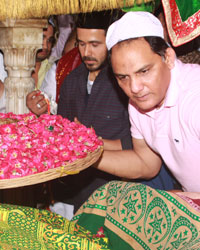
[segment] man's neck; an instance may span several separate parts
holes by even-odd
[[[98,75],[100,71],[100,70],[96,71],[90,71],[89,73],[89,77],[87,78],[91,81],[94,81]]]

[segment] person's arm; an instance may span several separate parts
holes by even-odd
[[[122,146],[121,141],[120,139],[116,140],[114,140],[102,139],[104,144],[104,150],[122,150]]]
[[[98,169],[117,176],[132,179],[140,178],[144,178],[148,179],[154,177],[159,172],[162,162],[161,158],[156,153],[151,150],[144,140],[140,139],[133,139],[133,144],[134,150],[120,150],[122,151],[106,150],[104,151],[101,158],[94,166]]]
[[[72,28],[74,21],[71,15],[67,14],[63,15],[58,15],[57,18],[59,33],[59,35],[57,41],[55,45],[52,49],[50,57],[50,59],[57,60],[60,58],[61,58],[62,54],[65,44],[69,37],[71,33],[72,29]]]
[[[112,140],[106,139],[102,139],[104,144],[104,150],[124,150],[131,149],[133,148],[131,135],[129,134],[125,136],[120,139]]]
[[[47,112],[48,108],[47,101],[46,103],[44,95],[40,94],[40,91],[33,91],[29,93],[26,98],[26,104],[30,111],[38,116]]]
[[[56,86],[57,88],[56,79],[56,66],[57,66],[55,62],[47,72],[40,88],[40,91],[45,92],[43,93],[47,94],[48,98],[51,100],[57,101],[56,100]]]

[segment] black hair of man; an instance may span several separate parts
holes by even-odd
[[[114,10],[96,11],[86,13],[82,13],[78,14],[76,25],[77,28],[92,29],[102,29],[107,30],[110,24],[115,21],[119,18],[124,14],[121,10],[116,9]]]

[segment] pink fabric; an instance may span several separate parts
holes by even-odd
[[[184,195],[184,191],[183,194],[183,195],[179,193],[177,195],[183,199],[183,200],[187,201],[188,204],[192,207],[199,212],[200,212],[200,199],[193,199]]]
[[[169,169],[181,184],[184,191],[195,192],[200,192],[200,110],[200,66],[193,64],[184,64],[178,60],[177,60],[174,67],[171,72],[171,81],[167,93],[165,101],[161,108],[145,114],[142,114],[137,111],[131,102],[129,104],[129,112],[131,124],[131,129],[132,137],[139,139],[145,139],[146,143],[156,152],[161,155]]]

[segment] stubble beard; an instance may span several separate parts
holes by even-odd
[[[36,62],[40,62],[44,61],[44,60],[49,58],[50,54],[47,50],[46,53],[47,51],[46,55],[38,56],[43,50],[41,49],[40,51],[39,49],[36,55]]]
[[[100,71],[106,64],[107,60],[105,59],[102,63],[96,66],[94,64],[88,65],[85,64],[87,69],[91,72]]]

